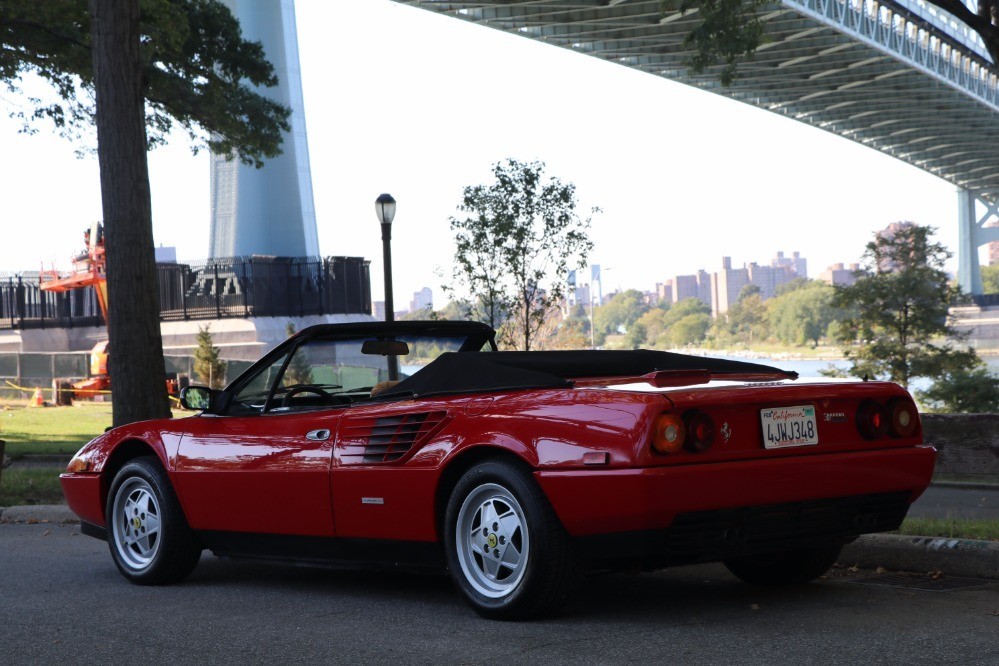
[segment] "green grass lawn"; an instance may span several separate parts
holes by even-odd
[[[898,534],[951,538],[960,538],[991,541],[999,541],[999,519],[988,519],[966,520],[951,519],[907,518],[903,523]]]
[[[58,478],[63,468],[48,467],[42,468],[19,468],[15,466],[3,470],[0,479],[0,507],[40,504],[64,504],[65,501]]]
[[[66,407],[29,407],[21,405],[10,405],[0,406],[0,439],[6,440],[6,455],[16,460],[25,454],[72,455],[91,439],[100,434],[112,424],[111,403],[79,403]]]

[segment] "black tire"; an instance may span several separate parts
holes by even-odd
[[[485,618],[503,620],[527,619],[556,612],[566,600],[579,577],[570,541],[548,500],[529,472],[505,461],[488,461],[476,465],[464,474],[456,485],[447,504],[444,535],[447,563],[455,584],[475,611]]]
[[[188,525],[175,493],[165,472],[156,458],[144,457],[132,460],[123,466],[112,482],[106,505],[106,519],[108,543],[113,560],[123,575],[133,583],[144,585],[157,585],[178,582],[191,573],[199,561],[202,547]]]
[[[807,583],[825,574],[837,562],[842,546],[836,544],[826,546],[725,560],[724,564],[732,574],[747,583],[759,585],[795,585]]]

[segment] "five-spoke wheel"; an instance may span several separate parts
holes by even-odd
[[[520,504],[508,489],[495,483],[486,483],[476,488],[465,499],[458,514],[456,543],[460,565],[467,580],[482,595],[492,598],[499,598],[514,590],[523,578],[530,555],[530,540],[525,514]]]
[[[112,521],[110,525],[112,533],[113,543],[122,559],[133,569],[140,570],[148,566],[154,559],[160,544],[160,508],[151,486],[142,477],[129,477],[118,489],[111,512]]]
[[[515,463],[497,460],[479,463],[467,471],[458,481],[450,496],[445,516],[445,542],[448,565],[456,585],[479,615],[495,619],[522,619],[553,612],[563,603],[575,583],[577,571],[569,540],[546,497],[530,474]]]
[[[180,581],[192,571],[200,558],[202,548],[187,523],[168,477],[156,457],[144,457],[131,460],[120,469],[111,484],[106,511],[109,547],[116,566],[130,581],[141,584],[159,584]]]

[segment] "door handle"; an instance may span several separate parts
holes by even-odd
[[[329,438],[331,433],[329,429],[319,429],[308,432],[305,437],[310,440],[317,441],[324,441]]]

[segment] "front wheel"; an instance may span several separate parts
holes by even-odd
[[[133,583],[151,585],[177,582],[191,573],[199,561],[202,548],[189,527],[167,476],[155,458],[138,458],[124,465],[112,482],[107,502],[106,515],[109,548],[113,559],[121,573]]]
[[[806,583],[819,577],[827,572],[835,563],[841,551],[841,545],[832,545],[724,560],[724,565],[736,576],[747,583],[761,585],[793,585]]]
[[[462,476],[451,495],[445,515],[445,544],[449,570],[456,585],[473,608],[483,617],[508,620],[535,617],[555,611],[565,601],[575,582],[576,568],[569,539],[547,499],[530,474],[511,464],[499,460],[477,464]]]

